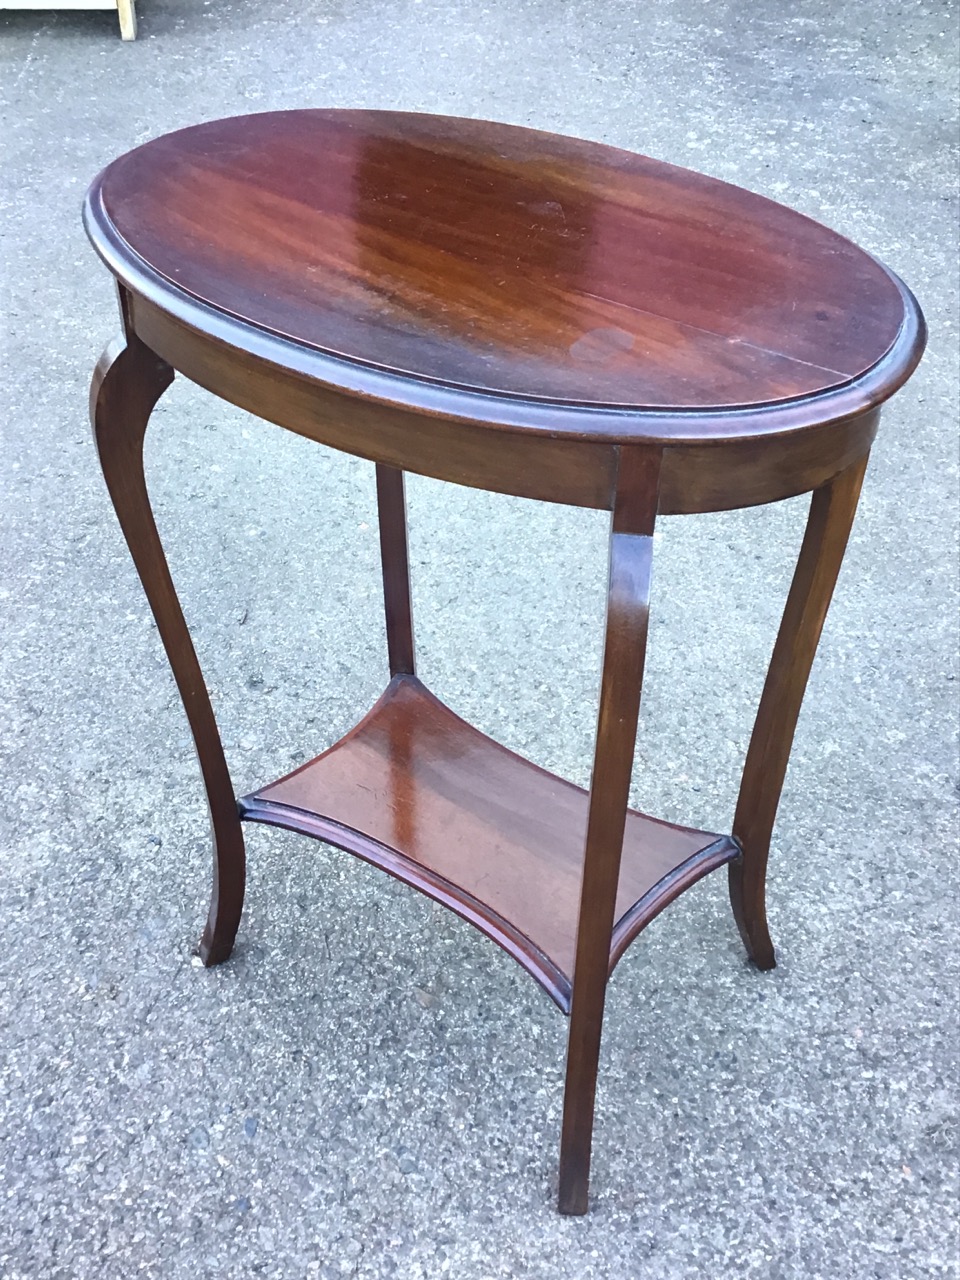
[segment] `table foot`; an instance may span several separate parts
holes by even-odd
[[[214,886],[206,925],[198,947],[198,954],[205,967],[213,967],[228,960],[232,952],[242,913],[244,890],[242,867],[237,867],[236,856],[237,850],[229,845],[215,844],[214,855]],[[221,893],[222,883],[227,883],[227,893]],[[239,852],[242,858],[243,852],[242,837]]]
[[[765,913],[765,879],[766,859],[760,866],[760,860],[756,858],[747,867],[742,855],[728,865],[728,883],[731,906],[750,961],[758,970],[767,971],[776,967],[775,950],[770,936]]]
[[[213,893],[207,924],[199,948],[204,964],[218,964],[230,956],[243,905],[245,874],[244,843],[234,793],[209,697],[173,584],[150,506],[143,468],[143,443],[147,424],[155,404],[173,379],[173,369],[129,331],[127,340],[110,344],[96,368],[91,389],[91,421],[103,473],[116,513],[152,611],[183,702],[197,752],[209,805],[213,839]]]

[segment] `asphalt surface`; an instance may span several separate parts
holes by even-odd
[[[3,325],[0,388],[2,783],[0,818],[0,1277],[6,1280],[273,1278],[624,1280],[922,1280],[958,1275],[957,624],[957,14],[953,4],[579,0],[304,0],[296,5],[140,0],[140,40],[122,45],[109,13],[0,13]],[[554,1209],[565,1021],[511,960],[464,924],[348,856],[284,833],[251,829],[249,905],[232,962],[208,972],[193,957],[209,892],[207,817],[184,717],[100,479],[86,421],[88,374],[117,323],[109,278],[85,243],[78,216],[85,185],[108,160],[149,137],[190,123],[247,111],[315,105],[387,107],[490,117],[603,140],[730,179],[825,221],[892,265],[919,295],[932,335],[922,368],[887,409],[802,717],[775,840],[769,906],[781,967],[761,976],[745,963],[718,874],[685,895],[631,949],[612,982],[603,1057],[590,1216],[566,1221]],[[163,536],[213,693],[238,791],[247,790],[329,744],[374,700],[384,680],[371,467],[267,427],[180,381],[162,401],[149,435],[148,472]],[[604,517],[412,480],[412,543],[422,674],[461,714],[544,765],[586,782],[595,714],[605,558]],[[806,513],[801,500],[744,513],[663,521],[658,535],[653,629],[634,800],[655,814],[717,830],[728,828],[751,719]]]

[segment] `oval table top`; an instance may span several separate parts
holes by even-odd
[[[149,142],[112,163],[90,188],[85,219],[95,246],[119,279],[197,327],[248,347],[259,336],[270,359],[293,345],[325,357],[316,366],[322,380],[432,412],[472,413],[470,405],[493,398],[526,407],[520,421],[535,427],[552,406],[581,411],[576,418],[658,417],[660,435],[690,435],[689,415],[700,424],[746,412],[763,434],[783,426],[782,408],[825,395],[834,406],[813,417],[819,421],[866,409],[890,395],[910,374],[922,347],[922,321],[910,293],[891,272],[848,240],[803,215],[729,184],[612,147],[502,124],[405,113],[339,110],[301,110],[240,117],[195,126]]]

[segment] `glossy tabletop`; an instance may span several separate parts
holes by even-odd
[[[706,413],[807,399],[855,382],[904,347],[883,381],[902,381],[911,355],[911,299],[895,276],[851,242],[792,210],[720,181],[610,147],[501,124],[404,113],[312,110],[255,115],[200,125],[149,142],[110,165],[91,190],[86,217],[95,244],[134,291],[192,301],[242,330],[273,336],[406,382],[405,399],[417,402],[409,383],[567,406]]]

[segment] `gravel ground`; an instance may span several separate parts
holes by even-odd
[[[0,13],[3,303],[2,504],[3,805],[0,811],[0,1275],[5,1280],[268,1278],[625,1280],[915,1280],[957,1276],[957,586],[956,9],[933,0],[870,3],[587,0],[304,0],[292,7],[244,0],[140,0],[141,39],[121,45],[109,13]],[[770,895],[780,968],[762,976],[745,965],[718,875],[683,896],[628,953],[612,985],[603,1060],[591,1215],[565,1221],[554,1210],[565,1022],[517,966],[464,924],[347,856],[283,833],[251,829],[249,904],[233,961],[205,972],[192,955],[206,909],[209,858],[204,803],[181,709],[95,463],[84,406],[91,365],[117,325],[110,283],[79,229],[84,187],[106,161],[153,135],[218,115],[309,105],[388,107],[490,117],[599,139],[703,170],[782,200],[850,235],[905,276],[926,310],[932,341],[921,370],[888,408],[800,726],[776,836]],[[269,428],[179,381],[159,406],[148,447],[148,473],[170,559],[211,685],[238,790],[248,790],[333,741],[383,686],[372,468]],[[593,728],[603,601],[604,517],[412,480],[409,490],[422,674],[460,713],[540,763],[585,782]],[[635,801],[654,813],[718,830],[728,826],[751,718],[805,516],[804,500],[773,508],[662,523]]]

